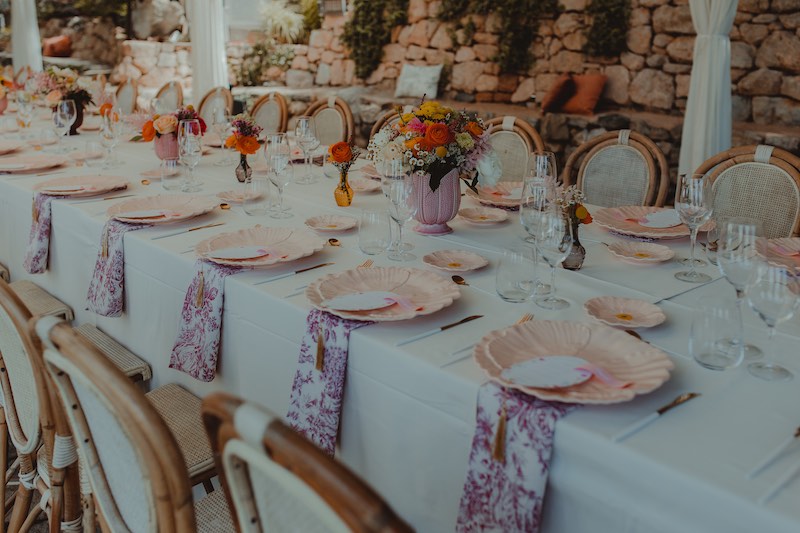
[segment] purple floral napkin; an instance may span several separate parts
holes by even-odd
[[[196,273],[187,290],[181,314],[181,321],[176,341],[171,353],[169,367],[186,373],[199,381],[210,382],[215,378],[221,335],[225,278],[230,275],[245,270],[241,267],[225,266],[198,260],[196,264]]]
[[[456,532],[515,531],[536,532],[540,529],[542,507],[551,454],[556,421],[574,409],[577,405],[545,401],[492,383],[486,383],[479,389],[475,431],[469,462],[469,468],[462,494]]]
[[[301,346],[296,374],[293,382],[289,408],[286,418],[289,425],[313,442],[327,454],[333,458],[339,425],[349,346],[349,337],[352,330],[373,323],[371,322],[350,320],[341,318],[320,310],[314,309],[307,316],[307,325]]]
[[[23,265],[27,272],[33,274],[44,273],[47,269],[52,218],[51,211],[51,203],[54,197],[50,195],[40,193],[36,193],[33,202],[33,206],[32,221],[26,255]]]
[[[88,305],[87,309],[100,315],[110,317],[119,317],[123,313],[124,301],[124,234],[129,231],[133,231],[152,226],[148,224],[130,224],[110,219],[104,226],[101,239],[101,248],[97,258],[87,297]]]

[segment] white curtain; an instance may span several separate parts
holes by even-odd
[[[730,148],[732,132],[732,116],[730,66],[730,42],[729,35],[737,9],[738,0],[689,0],[693,20],[697,35],[694,47],[694,55],[689,93],[684,121],[678,173],[692,173],[700,164],[711,156]]]
[[[192,51],[192,101],[197,105],[205,93],[217,86],[229,87],[226,53],[223,0],[188,0],[186,4],[188,13]]]
[[[12,58],[15,71],[27,66],[36,71],[43,71],[40,36],[39,32],[35,0],[12,0],[11,5]]]

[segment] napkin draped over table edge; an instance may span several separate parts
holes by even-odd
[[[31,274],[43,273],[47,270],[52,222],[52,207],[51,202],[56,196],[39,193],[35,193],[32,206],[32,220],[26,253],[23,266],[26,271]]]

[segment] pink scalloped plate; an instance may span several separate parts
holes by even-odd
[[[324,276],[310,284],[306,290],[306,296],[313,306],[346,319],[383,322],[405,320],[418,316],[431,314],[449,305],[461,295],[458,287],[449,279],[427,270],[401,267],[357,268]],[[349,311],[333,309],[325,306],[325,302],[334,298],[350,294],[365,293],[374,291],[386,291],[396,294],[406,301],[407,305],[396,304],[378,309],[359,311]]]
[[[127,188],[128,182],[127,178],[112,176],[91,175],[89,176],[74,176],[58,178],[50,180],[37,184],[33,189],[37,191],[46,194],[61,196],[78,197],[87,197]]]
[[[683,224],[665,228],[658,228],[643,226],[638,222],[644,219],[650,214],[669,210],[666,208],[643,206],[625,206],[612,208],[602,208],[593,213],[593,219],[596,224],[612,231],[625,235],[657,239],[670,239],[686,237],[690,234],[688,227]],[[699,229],[706,232],[713,223],[709,222]]]
[[[352,189],[357,192],[366,193],[372,193],[377,192],[381,190],[381,183],[378,181],[364,177],[354,177],[349,179],[350,184]]]
[[[304,229],[265,227],[258,225],[252,228],[226,233],[205,239],[196,245],[195,249],[198,256],[213,262],[224,265],[258,267],[293,261],[303,257],[309,256],[323,249],[326,241],[313,233]],[[263,253],[254,253],[252,257],[243,257],[239,259],[233,259],[214,256],[215,252],[245,249],[260,248]],[[229,253],[220,253],[220,256],[233,256]]]
[[[40,154],[35,155],[25,155],[4,157],[0,162],[0,172],[21,173],[34,172],[57,167],[65,164],[69,161],[66,157],[58,155]]]
[[[20,141],[6,140],[0,140],[0,155],[3,155],[18,151],[26,145]]]
[[[247,192],[246,194],[241,190],[230,190],[228,191],[224,191],[217,193],[217,197],[227,202],[232,203],[243,203],[245,199],[252,200],[262,196],[262,194],[253,192]]]
[[[478,193],[468,188],[466,194],[474,198],[483,205],[495,206],[507,209],[514,209],[518,208],[520,203],[523,184],[521,181],[502,181],[497,183],[494,187],[478,187]]]
[[[796,269],[800,268],[800,238],[794,237],[786,238],[758,239],[756,246],[756,250],[761,257],[765,258],[770,265],[792,269]]]
[[[673,364],[666,353],[622,331],[600,324],[589,324],[565,321],[548,321],[535,320],[488,333],[477,345],[473,355],[476,362],[493,381],[545,400],[558,401],[570,403],[607,404],[629,401],[637,395],[651,392],[668,380]],[[502,372],[514,365],[536,357],[545,357],[551,355],[574,355],[602,368],[619,381],[631,383],[626,388],[616,388],[597,379],[591,379],[586,382],[563,388],[547,389],[525,387],[502,379]]]
[[[426,255],[422,258],[423,262],[435,268],[446,271],[461,272],[476,270],[488,265],[488,261],[485,257],[471,252],[460,250],[441,250]]]
[[[654,264],[670,260],[674,257],[675,252],[667,246],[653,243],[620,241],[608,245],[609,252],[616,257],[625,261],[637,264]]]
[[[642,327],[647,328],[656,326],[666,321],[666,316],[658,306],[643,300],[608,296],[591,298],[585,302],[584,309],[591,317],[607,325],[634,328]]]
[[[381,175],[377,170],[374,164],[369,163],[357,169],[354,169],[354,172],[359,172],[365,177],[374,180],[381,180]]]
[[[357,220],[352,217],[340,215],[320,215],[305,220],[305,225],[316,231],[326,232],[345,231],[357,226]]]
[[[458,214],[467,222],[478,225],[489,225],[501,223],[508,219],[509,216],[506,210],[490,207],[480,206],[482,207],[468,207],[460,209]]]
[[[110,207],[106,212],[109,217],[123,222],[134,223],[167,224],[189,219],[210,212],[220,204],[215,197],[176,194],[174,195],[163,195],[134,198],[120,202]]]

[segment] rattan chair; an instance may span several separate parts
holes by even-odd
[[[747,216],[761,220],[765,238],[776,238],[800,235],[800,158],[782,149],[764,145],[749,145],[728,150],[709,158],[694,173],[709,175],[714,196],[714,216]]]
[[[275,132],[280,133],[285,133],[287,129],[288,119],[288,104],[285,97],[279,93],[271,93],[262,96],[255,102],[250,113],[257,124],[263,128],[264,132],[271,133]]]
[[[44,345],[43,362],[63,409],[56,411],[56,419],[66,419],[76,438],[79,453],[92,489],[93,500],[97,505],[97,516],[104,531],[158,531],[162,533],[204,531],[230,532],[234,530],[222,491],[215,491],[193,505],[188,456],[181,435],[176,435],[171,424],[163,419],[163,411],[153,405],[152,393],[146,396],[120,373],[118,369],[65,323],[50,316],[36,321],[36,332]],[[185,420],[184,424],[200,430],[193,438],[207,442],[199,418]],[[161,388],[164,398],[174,396],[177,401],[183,400],[176,391],[177,386]],[[177,412],[174,402],[163,407]]]
[[[315,120],[316,133],[321,145],[331,145],[337,142],[349,140],[355,133],[353,114],[347,102],[338,97],[331,97],[326,100],[319,100],[311,104],[304,113],[308,116],[312,116]]]
[[[529,158],[531,153],[544,151],[545,147],[541,137],[535,129],[524,120],[511,116],[497,117],[486,122],[487,130],[492,147],[499,157],[503,171],[500,180],[505,181],[523,181],[528,169]]]
[[[604,207],[628,206],[633,205],[664,206],[669,186],[669,178],[667,162],[663,153],[654,142],[647,137],[631,130],[620,130],[604,133],[582,144],[568,157],[561,179],[566,186],[575,183],[585,194],[588,203]]]
[[[278,417],[261,407],[224,393],[215,393],[206,397],[203,403],[203,417],[228,499],[230,508],[234,509],[239,531],[250,533],[263,532],[349,532],[366,533],[411,532],[411,528],[388,506],[383,499],[346,467],[325,455],[317,447],[283,423]]]
[[[162,86],[157,93],[155,97],[159,103],[159,107],[164,109],[175,110],[179,109],[183,103],[183,90],[181,84],[176,81],[171,81]]]
[[[214,114],[218,108],[223,107],[226,115],[231,115],[233,108],[233,97],[231,91],[225,87],[220,86],[212,89],[203,96],[196,108],[199,115],[208,125],[212,125]]]
[[[6,282],[10,282],[10,274],[6,266],[2,264],[0,264],[0,279],[1,279]]]
[[[393,125],[399,121],[400,115],[396,109],[392,109],[381,116],[378,119],[373,125],[370,134],[370,139],[385,126],[388,125]],[[413,106],[409,105],[403,106],[403,113],[409,113],[413,110]]]
[[[68,321],[72,321],[74,317],[74,313],[70,306],[56,298],[33,282],[26,280],[17,280],[10,284],[12,290],[18,295],[32,315],[37,316],[54,316],[61,317]]]
[[[137,107],[138,89],[136,81],[130,78],[118,85],[116,92],[116,104],[124,116],[125,115],[129,115],[135,112]]]

